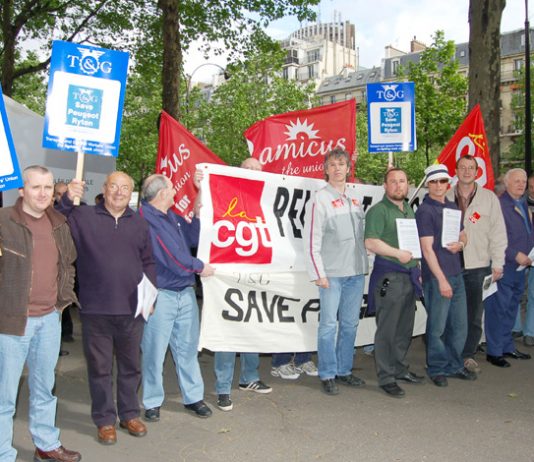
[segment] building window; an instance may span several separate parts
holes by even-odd
[[[393,75],[397,75],[399,70],[400,62],[399,60],[394,60],[393,62],[392,60],[392,65]]]
[[[461,50],[463,51],[460,51],[460,57],[465,57],[465,50]]]
[[[515,59],[514,62],[514,70],[517,71],[521,70],[523,68],[524,64],[524,60],[522,59]]]
[[[308,77],[309,79],[313,79],[315,76],[314,66],[313,65],[309,65],[308,68]]]
[[[333,96],[330,96],[330,103],[334,103],[336,102],[336,98],[335,95],[331,95]]]
[[[312,62],[319,61],[320,57],[320,51],[319,49],[315,49],[307,52],[307,56],[308,62]]]
[[[289,78],[289,71],[288,67],[284,67],[282,70],[282,77],[286,80],[290,79]]]

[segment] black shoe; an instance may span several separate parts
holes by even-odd
[[[448,381],[446,376],[444,375],[437,375],[433,377],[431,377],[431,379],[436,386],[440,387],[444,387],[448,386]]]
[[[337,382],[344,385],[354,387],[360,387],[364,385],[365,385],[365,381],[351,374],[344,376],[336,376],[336,382]]]
[[[386,392],[389,395],[396,398],[400,398],[404,396],[405,394],[404,390],[398,386],[397,382],[394,382],[383,385],[379,387]]]
[[[516,350],[512,352],[507,352],[503,354],[503,356],[513,358],[513,359],[517,359],[526,360],[531,359],[531,355],[527,353],[523,353],[517,350]]]
[[[523,332],[521,331],[512,331],[511,336],[512,334],[512,338],[516,339],[517,338],[521,338],[523,336]]]
[[[198,417],[205,418],[209,417],[213,414],[212,413],[211,409],[203,402],[205,401],[198,401],[198,402],[186,405],[184,405],[185,408],[195,413]]]
[[[453,374],[449,375],[448,376],[448,377],[453,378],[464,380],[473,381],[477,379],[477,374],[474,372],[467,370],[466,368],[462,368],[462,369]]]
[[[230,394],[219,394],[217,400],[217,406],[220,410],[225,411],[231,411],[233,408],[233,404],[230,398]]]
[[[424,378],[423,376],[419,376],[414,373],[410,371],[408,371],[403,375],[396,377],[397,382],[398,380],[408,383],[415,384],[419,384],[424,382]]]
[[[323,390],[326,394],[331,395],[336,395],[340,392],[336,384],[334,379],[328,379],[326,380],[321,380],[322,384]]]
[[[69,351],[65,350],[60,350],[59,353],[59,357],[66,356],[70,354]]]
[[[486,357],[487,361],[491,363],[493,365],[498,367],[505,368],[510,367],[510,363],[502,356],[497,356],[487,355]]]
[[[485,342],[478,344],[476,352],[480,352],[485,353],[486,351],[486,342]]]
[[[160,407],[156,407],[154,408],[146,409],[144,415],[144,419],[147,421],[152,422],[156,422],[160,420]]]

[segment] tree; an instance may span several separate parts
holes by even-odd
[[[466,106],[465,97],[467,90],[467,79],[458,72],[458,62],[455,58],[455,45],[453,41],[445,40],[443,31],[437,31],[433,37],[433,43],[421,53],[421,57],[418,63],[409,63],[406,70],[402,70],[400,75],[415,83],[416,99],[416,118],[417,140],[419,148],[424,150],[427,167],[454,133],[460,124],[466,113]]]
[[[287,80],[281,77],[282,67],[286,53],[262,33],[257,33],[253,40],[256,47],[256,52],[246,52],[244,61],[235,63],[227,68],[230,78],[216,89],[210,101],[198,100],[196,94],[192,92],[188,109],[181,120],[219,156],[227,163],[237,165],[249,155],[243,132],[255,122],[271,115],[310,107],[315,101],[313,95],[314,85],[301,86],[296,82]],[[195,105],[199,106],[192,110]]]
[[[500,25],[503,10],[506,4],[506,0],[469,0],[469,25],[470,29],[469,42],[469,111],[477,104],[480,104],[485,124],[489,150],[495,175],[499,175],[500,145]]]
[[[234,58],[249,47],[251,42],[246,38],[255,32],[267,26],[271,21],[287,15],[295,15],[301,21],[314,18],[315,14],[309,7],[318,4],[321,0],[265,0],[261,1],[241,0],[226,0],[207,3],[201,0],[159,0],[158,5],[162,12],[163,62],[162,76],[163,94],[163,109],[177,119],[181,117],[179,95],[183,57],[183,52],[189,48],[193,40],[200,39],[204,41],[203,51],[208,53],[215,42],[223,45],[213,48],[216,53],[230,50],[231,58]]]
[[[14,95],[16,82],[24,76],[35,74],[46,69],[49,65],[51,44],[52,39],[74,41],[102,46],[109,46],[127,48],[130,42],[129,37],[134,35],[126,33],[135,28],[139,20],[146,17],[151,11],[155,13],[155,9],[150,7],[154,0],[4,0],[0,5],[0,38],[2,45],[0,52],[1,70],[1,80],[3,91],[6,95]],[[29,60],[24,49],[31,45],[35,46]]]

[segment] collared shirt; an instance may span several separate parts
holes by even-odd
[[[404,200],[402,210],[384,195],[383,199],[371,208],[367,213],[365,223],[365,233],[364,238],[379,239],[394,248],[399,248],[396,219],[415,219],[415,215],[407,200]],[[406,264],[401,264],[399,260],[393,257],[383,256],[381,257],[411,269],[417,265],[417,260],[413,259]]]
[[[433,248],[441,269],[446,277],[459,275],[462,270],[459,253],[453,254],[446,248],[442,247],[441,243],[443,222],[443,210],[447,208],[459,210],[455,203],[445,198],[445,202],[442,203],[433,199],[427,194],[422,203],[415,214],[420,238],[425,237],[434,237]],[[424,281],[427,281],[434,276],[423,256],[422,267],[422,276]]]

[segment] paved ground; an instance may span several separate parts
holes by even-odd
[[[228,461],[237,462],[263,461],[267,462],[288,461],[384,462],[439,461],[534,462],[534,361],[513,361],[511,368],[502,371],[479,358],[482,371],[476,383],[450,380],[447,388],[441,389],[430,383],[404,386],[407,396],[403,399],[390,398],[377,388],[373,359],[359,351],[355,361],[355,374],[368,381],[365,389],[350,389],[342,387],[338,396],[326,396],[320,390],[318,379],[305,377],[293,382],[270,377],[270,356],[261,357],[262,378],[274,388],[268,396],[233,389],[234,411],[224,413],[216,409],[213,391],[213,356],[207,352],[201,355],[201,364],[206,384],[206,400],[215,411],[210,419],[200,419],[188,413],[182,406],[171,359],[167,358],[165,380],[167,395],[159,422],[148,424],[149,432],[145,438],[135,438],[120,430],[118,443],[110,448],[96,442],[95,429],[90,418],[90,405],[84,360],[81,351],[81,342],[77,336],[77,342],[66,345],[71,354],[60,359],[57,372],[58,424],[62,430],[61,439],[65,446],[82,452],[84,461],[142,462],[151,461]],[[15,445],[19,452],[19,461],[32,461],[33,446],[27,430],[27,386],[23,381],[15,424]],[[410,361],[415,372],[423,373],[424,351],[421,339],[414,339],[410,353]]]

